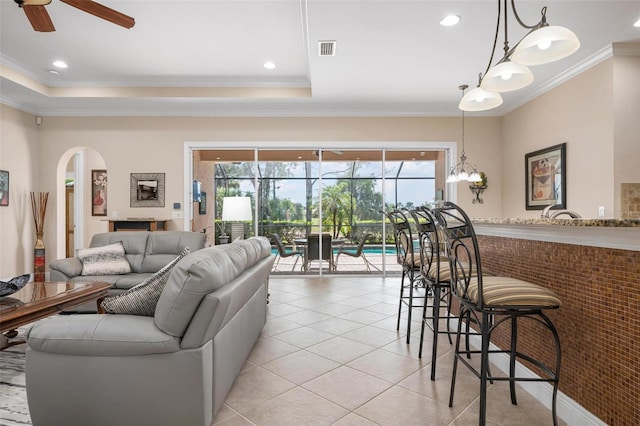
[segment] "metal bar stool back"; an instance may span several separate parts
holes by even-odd
[[[421,275],[428,289],[427,294],[433,297],[424,299],[419,351],[419,358],[422,358],[422,353],[425,331],[425,326],[430,328],[433,334],[431,370],[431,380],[435,380],[436,363],[437,359],[438,339],[439,334],[446,334],[451,345],[452,343],[451,334],[455,334],[450,328],[451,297],[450,292],[450,271],[448,259],[444,253],[444,243],[441,239],[440,231],[437,227],[435,218],[430,210],[424,206],[410,211],[418,231],[419,249],[421,268]],[[441,310],[445,309],[446,330],[440,330]],[[428,314],[429,302],[431,302],[431,315]]]
[[[480,401],[479,425],[486,425],[487,381],[509,381],[512,404],[517,404],[515,388],[515,381],[546,382],[552,386],[552,412],[554,425],[557,425],[556,403],[561,357],[560,341],[556,328],[544,312],[548,309],[558,309],[562,303],[555,293],[545,287],[519,279],[483,274],[477,237],[471,221],[466,213],[454,203],[446,202],[443,208],[434,210],[438,226],[443,230],[451,272],[451,293],[461,303],[456,341],[449,406],[453,404],[457,368],[459,361],[467,366],[480,380]],[[463,322],[476,324],[481,338],[480,350],[460,350],[461,327]],[[524,320],[531,320],[538,325],[536,339],[539,345],[518,345],[518,326]],[[493,376],[489,369],[489,356],[508,356],[509,364],[509,376]],[[510,327],[508,348],[490,347],[491,334],[500,326]],[[540,376],[532,377],[515,368],[517,362],[533,367]],[[473,354],[481,354],[479,371],[468,358]],[[549,350],[544,350],[542,342],[548,342],[548,333],[554,346]]]

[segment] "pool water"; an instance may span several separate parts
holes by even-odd
[[[376,247],[366,247],[362,248],[365,255],[372,254],[383,254],[383,249],[380,246]],[[385,255],[395,255],[396,251],[395,247],[391,246],[387,246],[384,251]],[[346,248],[350,251],[355,251],[357,247],[354,246],[353,248]],[[277,249],[272,249],[272,254],[278,254]],[[334,248],[334,254],[338,253],[338,248]],[[290,251],[290,248],[287,248],[287,251]]]

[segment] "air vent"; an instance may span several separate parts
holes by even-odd
[[[323,40],[318,42],[319,52],[319,56],[335,56],[336,46],[336,41],[334,40]]]

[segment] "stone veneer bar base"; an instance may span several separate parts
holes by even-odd
[[[505,275],[533,282],[550,288],[560,296],[563,305],[559,310],[549,312],[549,316],[558,330],[562,347],[562,361],[559,390],[599,418],[610,425],[640,425],[640,348],[640,251],[626,250],[524,239],[479,235],[483,267],[495,274]],[[539,334],[532,326],[523,324],[519,331],[519,344],[551,362],[553,356],[548,352],[547,336]],[[495,335],[492,341],[501,347],[508,345],[508,328]]]

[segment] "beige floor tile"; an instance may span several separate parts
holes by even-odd
[[[236,416],[238,413],[233,410],[227,405],[223,403],[217,412],[214,418],[213,423],[214,425],[222,422],[231,418],[232,417]]]
[[[234,415],[234,416],[227,419],[219,423],[214,423],[215,426],[256,426],[252,422],[240,415]]]
[[[384,330],[371,326],[365,326],[344,334],[343,337],[357,341],[375,347],[382,347],[396,340],[401,337],[397,332]]]
[[[357,310],[358,309],[351,306],[336,304],[329,304],[313,308],[314,311],[329,315],[336,316],[340,315]]]
[[[436,401],[400,387],[394,386],[356,410],[355,413],[381,426],[422,426],[426,425],[441,426],[448,425],[455,417],[455,412],[440,401]]]
[[[262,334],[269,336],[271,336],[300,327],[300,324],[289,320],[285,318],[273,318],[268,320],[263,329]]]
[[[397,303],[376,302],[376,303],[363,308],[363,309],[374,312],[380,313],[386,315],[387,317],[391,316],[395,317],[397,315],[398,307]]]
[[[263,367],[288,380],[299,385],[341,366],[340,364],[320,356],[304,350],[299,351],[285,356],[273,361],[263,364]]]
[[[228,406],[239,413],[243,413],[260,403],[268,400],[295,387],[295,384],[265,369],[259,367],[240,374],[239,374],[225,401]]]
[[[388,317],[387,315],[362,309],[358,309],[338,316],[341,318],[354,321],[363,323],[368,325],[382,320]]]
[[[346,366],[342,366],[304,384],[303,387],[337,404],[350,410],[353,410],[389,388],[392,384],[388,382],[364,373]]]
[[[338,336],[315,345],[305,348],[309,351],[340,363],[346,363],[374,350],[375,350],[375,347]]]
[[[275,338],[281,340],[286,343],[293,345],[299,348],[306,348],[334,337],[334,335],[326,332],[305,326],[293,330],[278,334]]]
[[[295,388],[272,399],[264,402],[247,411],[243,414],[254,424],[262,426],[300,426],[304,425],[319,426],[331,425],[336,421],[348,414],[347,410],[302,388]]]
[[[376,426],[376,424],[354,413],[349,413],[349,414],[336,422],[331,426]]]
[[[354,297],[342,300],[337,303],[360,309],[375,305],[379,303],[377,301],[369,299],[365,297],[357,296],[359,297]]]
[[[259,365],[297,351],[299,350],[299,348],[269,336],[261,335],[248,357],[248,361],[254,364]]]
[[[284,318],[302,325],[307,325],[331,318],[331,316],[326,314],[310,310],[305,310],[282,316]]]
[[[348,363],[347,365],[366,373],[390,382],[395,383],[407,377],[415,372],[423,366],[420,361],[399,355],[386,351],[378,349]]]
[[[365,326],[361,323],[351,321],[340,318],[331,318],[310,325],[310,327],[323,331],[336,335],[340,335],[354,330]]]

